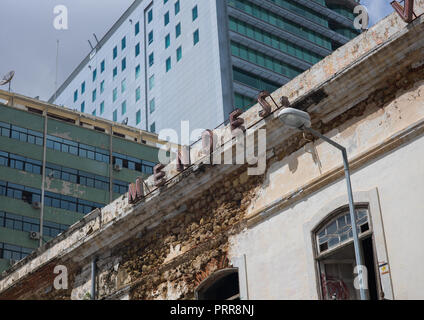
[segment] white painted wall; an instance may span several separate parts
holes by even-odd
[[[317,219],[316,215],[333,200],[346,195],[345,179],[339,179],[336,183],[332,183],[319,191],[302,198],[297,202],[231,239],[230,257],[246,256],[247,279],[250,299],[318,299],[317,287],[310,233],[313,227],[310,222]],[[424,187],[424,168],[422,164],[424,153],[424,137],[420,136],[406,144],[373,160],[352,173],[352,185],[354,193],[378,189],[382,222],[387,245],[386,249],[390,266],[393,286],[394,299],[424,299],[424,275],[421,271],[424,260],[424,251],[421,246],[424,241],[424,206],[422,198]],[[348,151],[351,156],[356,156],[370,147],[381,143],[390,136],[424,120],[424,113],[422,109],[424,84],[422,83],[414,89],[402,95],[383,110],[379,110],[367,115],[360,121],[351,122],[326,135],[342,144],[351,146]],[[320,174],[317,164],[312,161],[312,156],[301,149],[288,158],[273,164],[267,171],[267,179],[257,197],[256,204],[252,208],[266,204],[305,183]],[[322,165],[322,173],[341,165],[341,154],[332,147],[319,141],[316,145]],[[375,212],[371,212],[372,223],[376,224]],[[384,241],[379,241],[378,246],[384,246]]]

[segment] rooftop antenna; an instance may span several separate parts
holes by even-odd
[[[55,82],[55,87],[54,102],[56,101],[57,95],[57,91],[58,75],[58,67],[59,51],[59,39],[57,39],[57,44],[56,61],[56,65]]]
[[[0,86],[2,86],[8,84],[9,84],[9,93],[10,91],[11,85],[11,81],[13,78],[15,74],[15,72],[13,71],[8,72],[6,75],[3,76],[2,80],[0,80]]]
[[[93,33],[93,35],[98,45],[99,42],[95,33]]]
[[[94,48],[91,43],[90,40],[87,40],[89,43],[92,51]]]

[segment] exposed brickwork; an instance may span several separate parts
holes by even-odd
[[[250,203],[250,199],[255,196],[256,190],[262,182],[263,176],[247,176],[246,167],[242,167],[233,174],[227,177],[204,193],[198,199],[189,201],[184,205],[188,206],[186,211],[145,234],[141,238],[128,240],[122,247],[115,252],[123,254],[119,273],[129,275],[129,279],[123,279],[121,285],[129,283],[135,283],[132,293],[132,299],[143,299],[166,298],[167,282],[171,282],[184,289],[181,293],[180,299],[193,298],[193,294],[196,283],[196,275],[204,271],[206,266],[210,269],[212,261],[220,261],[226,256],[228,239],[231,234],[240,232],[245,210]],[[167,259],[174,250],[178,251],[173,259]],[[163,289],[157,292],[158,287]]]

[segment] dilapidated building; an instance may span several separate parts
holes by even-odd
[[[200,142],[190,149],[190,164],[177,166],[175,160],[147,180],[139,194],[125,194],[104,208],[96,210],[2,274],[0,281],[0,299],[83,299],[93,296],[100,299],[356,299],[353,248],[342,160],[339,150],[319,139],[283,126],[277,114],[289,102],[291,107],[306,111],[311,115],[313,128],[347,148],[363,259],[367,269],[368,299],[422,299],[424,279],[420,267],[424,261],[423,207],[424,171],[421,160],[424,154],[424,18],[424,0],[415,0],[415,19],[408,24],[395,12],[271,95],[278,106],[272,105],[271,114],[260,113],[262,107],[258,104],[239,116],[244,122],[246,140],[266,131],[266,166],[261,174],[252,174],[252,164],[210,164],[209,150]],[[244,149],[237,149],[228,124],[228,134],[222,134],[213,154],[231,152],[233,159],[244,156]],[[68,288],[57,290],[54,284],[57,265],[67,269]]]

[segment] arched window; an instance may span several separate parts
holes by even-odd
[[[353,273],[356,265],[352,230],[350,216],[348,206],[335,211],[325,220],[319,226],[314,233],[317,265],[321,290],[321,297],[326,300],[354,300],[359,299],[359,288],[355,288],[355,278],[357,274]],[[361,251],[366,270],[365,274],[368,287],[366,291],[369,299],[377,299],[376,267],[373,240],[368,208],[365,206],[358,206],[356,209],[356,220]]]
[[[213,273],[199,284],[195,291],[196,298],[199,300],[240,300],[239,284],[238,273],[238,268],[227,268],[216,271]]]

